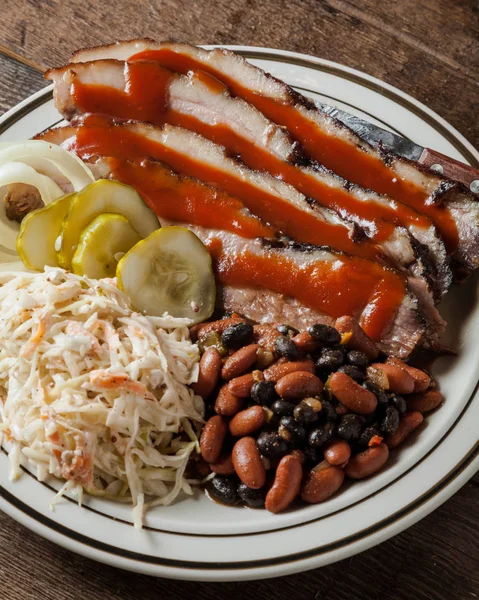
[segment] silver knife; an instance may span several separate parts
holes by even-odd
[[[479,194],[479,171],[472,167],[435,151],[421,146],[408,139],[383,129],[372,123],[332,106],[318,103],[323,111],[342,122],[354,131],[360,137],[376,147],[382,145],[383,148],[392,150],[396,154],[425,166],[439,174],[461,182],[475,194]]]

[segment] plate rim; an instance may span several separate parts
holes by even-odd
[[[5,512],[24,525],[50,540],[85,556],[116,566],[140,572],[180,579],[193,579],[209,581],[230,580],[253,579],[278,576],[314,567],[301,567],[302,558],[290,562],[286,556],[284,561],[270,566],[248,567],[247,572],[233,569],[231,574],[227,568],[218,575],[211,576],[215,572],[212,568],[205,572],[192,568],[154,565],[153,570],[149,568],[150,564],[139,559],[132,563],[134,559],[121,557],[117,553],[110,555],[101,550],[83,544],[55,529],[51,530],[41,522],[45,517],[38,513],[41,519],[30,516],[25,512],[18,514],[19,509],[14,504],[10,504],[5,496],[10,494],[0,488],[0,504]],[[397,102],[398,97],[407,102],[407,108],[420,109],[422,115],[428,114],[428,124],[440,125],[440,133],[447,132],[446,138],[450,141],[449,136],[460,144],[458,150],[470,158],[479,166],[479,154],[465,137],[439,115],[412,97],[395,87],[365,73],[337,63],[305,54],[276,49],[251,46],[214,45],[207,48],[229,48],[248,58],[266,59],[310,68],[322,67],[321,70],[331,72],[343,78],[345,73],[353,76],[359,84],[364,86],[364,82],[374,85],[373,90],[382,93],[387,90],[393,101]],[[407,528],[431,512],[456,492],[479,468],[479,444],[476,444],[454,469],[447,474],[445,485],[441,479],[428,491],[426,500],[419,499],[402,509],[399,513],[407,512],[375,533],[369,534],[344,546],[342,555],[328,562],[335,562],[379,543]],[[0,119],[0,133],[5,131],[27,114],[47,101],[51,95],[54,86],[50,85],[26,98],[8,111]],[[463,417],[459,416],[453,425],[458,424]],[[364,548],[355,548],[361,542]],[[471,396],[472,400],[477,391],[477,387]],[[5,502],[10,510],[4,508]],[[61,525],[50,519],[57,526]],[[354,550],[349,551],[351,544]],[[181,573],[174,570],[181,569]],[[278,57],[286,59],[282,61]]]

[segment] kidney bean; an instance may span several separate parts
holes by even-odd
[[[312,352],[318,348],[318,343],[313,338],[307,331],[302,331],[304,332],[299,333],[292,338],[292,340],[300,352],[304,353],[308,353]]]
[[[194,392],[203,398],[207,398],[213,391],[218,382],[222,366],[221,356],[216,348],[211,347],[206,350],[200,359],[198,381],[191,386]]]
[[[232,379],[227,383],[227,388],[231,393],[239,398],[245,398],[249,397],[252,388],[255,382],[254,376],[251,372],[246,374]]]
[[[335,323],[335,328],[342,334],[350,333],[351,335],[348,342],[348,346],[353,349],[362,351],[367,355],[370,360],[375,360],[380,352],[375,344],[363,330],[355,318],[348,316],[344,316],[337,319]]]
[[[321,462],[317,467],[313,468],[305,477],[301,490],[301,497],[305,502],[312,503],[318,503],[327,499],[337,492],[343,483],[344,479],[344,471],[337,466],[325,466]]]
[[[302,475],[302,465],[301,460],[298,456],[290,454],[282,458],[279,463],[277,468],[273,485],[268,492],[266,496],[265,506],[267,510],[273,513],[277,513],[285,510],[296,497],[300,491]]]
[[[429,387],[431,383],[431,377],[425,372],[421,370],[411,366],[405,363],[401,360],[397,358],[388,358],[387,363],[391,364],[400,368],[404,370],[413,378],[414,382],[414,387],[413,392],[418,393],[426,391]]]
[[[374,369],[383,373],[387,376],[388,384],[388,389],[395,393],[404,394],[408,394],[413,392],[415,385],[415,381],[411,375],[405,370],[395,365],[388,363],[375,363],[370,365],[370,369]]]
[[[396,447],[406,440],[412,432],[420,426],[424,419],[423,415],[418,410],[404,414],[400,421],[399,426],[395,433],[388,436],[385,439],[387,446],[391,449]]]
[[[224,440],[228,431],[228,426],[221,416],[215,415],[207,421],[203,428],[200,439],[200,446],[201,454],[204,460],[209,463],[215,463],[221,452]]]
[[[216,413],[223,416],[230,417],[234,416],[238,412],[242,409],[244,403],[244,399],[236,396],[232,394],[228,388],[228,384],[225,384],[220,390],[216,399],[214,407]]]
[[[423,414],[431,411],[438,407],[443,402],[444,398],[442,394],[437,389],[431,389],[421,393],[412,394],[407,397],[407,405],[409,410],[414,411],[418,411]]]
[[[235,437],[242,437],[247,436],[261,428],[265,422],[266,418],[266,414],[262,406],[257,405],[251,407],[236,414],[230,422],[229,425],[230,433]]]
[[[251,344],[242,348],[241,348],[225,360],[221,373],[222,378],[226,380],[232,379],[241,375],[251,367],[255,363],[257,352],[259,345],[257,344]]]
[[[220,455],[216,462],[212,463],[209,465],[212,471],[217,474],[222,475],[231,475],[235,472],[232,459],[232,453],[228,453],[226,454]]]
[[[302,371],[290,373],[277,381],[275,389],[279,396],[286,400],[300,400],[307,397],[315,396],[321,392],[323,388],[323,385],[320,379],[315,375],[311,373]]]
[[[213,322],[209,322],[201,325],[197,332],[197,336],[199,340],[204,339],[209,333],[214,332],[221,334],[224,330],[233,325],[242,322],[247,322],[237,314],[233,314],[231,317],[218,320]]]
[[[266,478],[266,470],[254,438],[250,437],[243,437],[236,442],[233,448],[232,455],[233,464],[237,475],[246,486],[253,489],[259,489],[265,484]]]
[[[329,379],[330,390],[336,398],[350,410],[356,413],[363,414],[370,414],[377,408],[377,398],[373,393],[367,390],[356,382],[350,377],[344,373],[336,372],[331,375]]]
[[[325,445],[323,451],[324,457],[330,465],[336,466],[340,465],[344,465],[350,458],[351,454],[351,449],[347,441],[338,439],[334,439]]]
[[[195,344],[198,339],[198,334],[200,330],[204,325],[205,327],[205,323],[199,323],[194,325],[189,328],[189,333],[191,341]]]
[[[264,377],[266,381],[272,381],[276,382],[283,377],[291,373],[300,371],[314,374],[315,370],[314,362],[309,359],[295,361],[277,362],[264,371]]]
[[[355,479],[362,479],[368,477],[377,472],[383,467],[387,460],[389,455],[389,449],[387,445],[383,443],[371,447],[359,453],[352,458],[350,460],[345,468],[345,472],[348,477]]]

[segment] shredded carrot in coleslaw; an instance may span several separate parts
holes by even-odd
[[[20,476],[20,463],[25,460],[36,467],[39,480],[51,475],[66,481],[58,496],[70,491],[80,497],[82,491],[134,504],[134,523],[141,527],[144,507],[170,504],[180,492],[193,493],[184,473],[191,452],[198,447],[196,436],[203,422],[204,408],[202,399],[187,386],[197,380],[199,356],[198,348],[190,340],[187,327],[190,323],[187,319],[145,316],[132,311],[127,296],[117,288],[114,280],[97,280],[76,276],[56,268],[47,268],[44,273],[0,273],[0,433],[9,433],[11,478]]]

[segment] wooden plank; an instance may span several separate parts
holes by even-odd
[[[0,114],[6,111],[31,94],[45,86],[47,82],[41,73],[0,53]]]
[[[268,0],[257,2],[250,0],[180,3],[174,0],[139,2],[118,0],[113,11],[108,3],[48,0],[4,0],[0,25],[0,38],[11,51],[37,64],[56,65],[67,61],[72,50],[89,45],[147,35],[159,39],[174,39],[196,43],[232,43],[276,47],[313,54],[363,70],[403,89],[431,107],[454,125],[476,146],[479,142],[479,122],[474,116],[474,99],[477,95],[478,67],[474,44],[477,33],[478,14],[471,3],[458,0],[404,0],[394,3],[378,3],[374,0],[331,0],[319,2],[315,0]]]
[[[374,600],[432,600],[458,600],[473,599],[479,588],[479,545],[476,526],[479,509],[479,497],[477,489],[468,484],[433,514],[403,533],[372,549],[345,561],[306,573],[266,581],[224,584],[179,582],[133,574],[93,562],[64,550],[32,533],[5,515],[0,514],[0,586],[3,600],[72,600],[90,598],[98,600],[123,600],[127,598],[187,600],[205,600],[258,598],[266,600]]]

